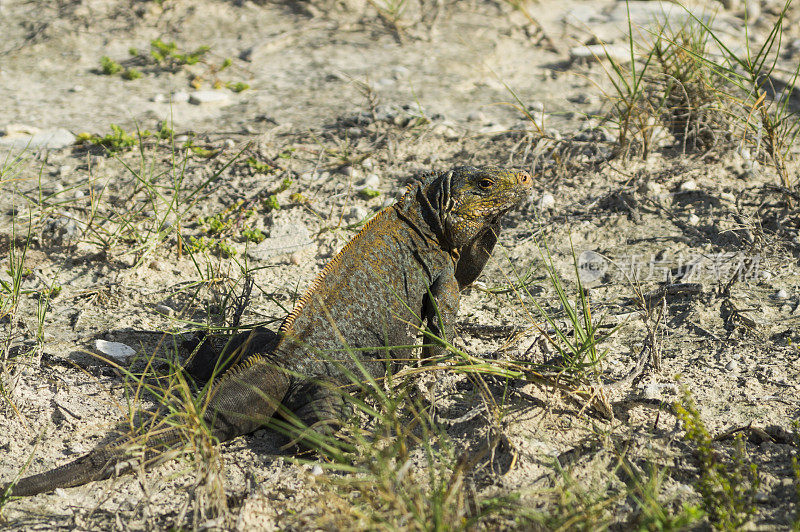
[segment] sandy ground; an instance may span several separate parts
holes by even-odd
[[[542,323],[533,299],[564,321],[537,244],[546,240],[557,268],[574,291],[573,253],[585,263],[600,253],[601,272],[586,279],[592,312],[615,333],[603,343],[602,378],[609,383],[630,373],[645,345],[656,345],[662,360],[627,387],[609,394],[614,419],[598,417],[550,388],[517,382],[508,395],[503,430],[516,458],[512,469],[500,471],[490,459],[473,473],[479,495],[519,493],[530,506],[552,514],[545,492],[564,481],[556,462],[587,492],[598,496],[627,482],[618,465],[623,455],[643,473],[654,463],[665,473],[660,500],[675,512],[683,503],[698,504],[698,459],[670,405],[689,392],[712,436],[745,427],[745,448],[760,477],[751,529],[789,529],[798,504],[791,461],[798,449],[793,422],[798,418],[800,289],[797,199],[773,186],[781,182],[766,162],[756,166],[733,147],[700,155],[665,136],[647,158],[615,156],[612,131],[594,129],[610,108],[603,66],[570,50],[598,39],[624,45],[624,1],[526,3],[532,20],[503,1],[410,2],[394,27],[369,4],[356,2],[62,1],[45,3],[15,0],[0,4],[0,127],[22,139],[27,131],[109,134],[113,123],[129,133],[172,123],[176,144],[150,137],[138,148],[110,156],[101,148],[71,143],[59,148],[25,150],[0,143],[0,161],[5,159],[0,204],[0,266],[7,282],[10,250],[28,244],[20,303],[0,319],[5,368],[0,431],[0,479],[11,479],[30,459],[29,473],[47,470],[93,448],[129,411],[129,384],[120,371],[96,358],[97,339],[131,345],[139,354],[124,365],[140,368],[142,356],[172,347],[162,333],[188,330],[195,323],[218,323],[222,294],[239,288],[245,258],[256,283],[242,323],[268,322],[274,328],[321,267],[357,230],[353,226],[390,202],[414,172],[465,164],[518,166],[536,171],[536,190],[524,207],[508,216],[498,250],[478,285],[462,297],[459,344],[472,354],[543,359],[551,355],[533,323]],[[325,522],[324,487],[310,464],[296,465],[280,436],[265,430],[222,446],[228,519],[189,525],[191,464],[175,460],[150,471],[6,503],[0,525],[12,529],[144,529],[189,526],[232,529],[306,528]],[[480,395],[463,380],[447,374],[421,385],[444,419],[457,419],[480,403]],[[178,239],[210,237],[205,217],[248,210],[223,231],[235,258],[222,258],[214,247],[178,256]],[[181,51],[210,47],[199,64],[171,67],[142,60],[154,38],[176,42]],[[485,440],[490,422],[480,417],[445,425],[452,442],[465,448]],[[742,6],[723,1],[715,22],[727,40],[741,38]],[[613,527],[631,527],[639,511],[631,497],[619,497],[605,510]],[[800,61],[797,6],[791,8],[782,62]],[[764,0],[750,38],[763,38],[779,5]],[[101,73],[103,55],[144,74],[135,80]],[[654,310],[648,322],[636,301],[666,284],[684,287],[646,300]],[[529,271],[529,295],[499,289]],[[244,227],[270,236],[258,247],[240,237]],[[731,438],[713,444],[721,457],[735,454]],[[522,103],[533,111],[538,127],[520,111]],[[475,326],[505,326],[494,334]],[[225,87],[247,83],[240,93]]]

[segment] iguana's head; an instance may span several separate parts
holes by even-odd
[[[441,184],[439,202],[445,214],[443,218],[445,233],[451,246],[457,249],[469,244],[488,228],[497,223],[502,216],[528,196],[531,190],[533,181],[529,173],[523,170],[507,169],[496,167],[475,167],[465,166],[454,168],[448,172],[450,177],[443,176],[444,180],[450,182]]]

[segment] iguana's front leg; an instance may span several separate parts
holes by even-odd
[[[472,284],[478,278],[491,255],[496,243],[501,230],[500,223],[489,226],[484,233],[474,240],[470,245],[466,246],[460,250],[460,255],[455,270],[455,277],[458,282],[460,290]]]
[[[444,341],[452,342],[454,334],[454,327],[460,299],[460,287],[453,270],[448,267],[434,282],[424,300],[423,315],[427,322],[427,327],[431,334]],[[444,350],[444,346],[433,338],[425,337],[422,356],[425,360],[439,356]]]

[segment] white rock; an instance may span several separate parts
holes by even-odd
[[[136,350],[125,344],[117,342],[112,342],[100,339],[95,339],[95,348],[102,353],[110,357],[124,362],[136,353]]]
[[[361,184],[362,188],[377,189],[380,185],[380,177],[374,173],[369,173],[364,179]]]
[[[482,134],[493,135],[507,132],[511,129],[509,127],[503,124],[490,124],[480,128],[478,132]]]
[[[735,203],[736,199],[735,195],[731,193],[727,192],[723,192],[719,194],[720,199],[727,202],[734,203]]]
[[[759,277],[763,280],[767,281],[771,279],[772,277],[772,273],[768,271],[761,271],[759,275]]]
[[[382,88],[391,87],[389,86],[395,85],[396,81],[394,79],[386,77],[384,77],[379,79],[374,82],[374,87],[379,89]]]
[[[352,223],[355,223],[365,219],[369,214],[368,210],[362,206],[358,205],[355,205],[350,208],[348,212],[344,218]]]
[[[788,299],[789,295],[787,291],[785,289],[781,288],[775,293],[773,297],[776,299]]]
[[[435,125],[432,129],[432,133],[435,135],[441,136],[448,140],[456,140],[460,137],[458,133],[453,127],[443,123],[440,123]]]
[[[285,222],[275,224],[270,232],[270,236],[256,246],[249,247],[247,253],[249,257],[255,260],[266,260],[278,256],[291,254],[298,251],[308,249],[313,245],[308,228],[303,224],[299,222],[291,223]]]
[[[739,369],[739,363],[736,359],[732,359],[726,364],[725,369],[730,372],[737,372]]]
[[[645,187],[646,192],[650,195],[657,197],[664,193],[663,187],[659,184],[654,182],[648,181]]]
[[[539,202],[539,210],[547,210],[551,209],[555,207],[555,199],[553,195],[549,193],[544,193]]]
[[[162,103],[167,101],[167,99],[165,95],[161,94],[155,94],[150,100],[156,103]]]
[[[469,113],[466,118],[468,122],[482,122],[486,121],[486,117],[482,112],[478,111],[474,111],[470,113]]]
[[[318,464],[315,464],[312,469],[311,471],[311,475],[314,476],[319,476],[323,474],[324,472],[323,468]]]
[[[661,400],[661,386],[656,383],[650,383],[644,387],[642,394],[645,399],[652,400]]]
[[[688,223],[693,226],[697,226],[700,222],[700,217],[695,214],[691,214],[688,218]]]
[[[23,149],[27,148],[32,149],[60,149],[71,145],[75,143],[75,136],[67,130],[62,128],[55,128],[42,130],[36,127],[17,124],[12,124],[5,127],[3,133],[0,137],[0,146],[8,148]]]
[[[227,103],[230,99],[230,93],[226,91],[216,90],[198,90],[189,95],[189,103],[197,105],[208,104],[222,104]]]
[[[698,190],[698,186],[696,182],[693,180],[688,180],[683,182],[680,186],[680,190],[685,192]]]
[[[189,101],[190,97],[189,93],[185,91],[179,91],[172,94],[171,99],[172,103],[184,103]]]
[[[235,147],[236,144],[234,140],[232,139],[225,139],[224,141],[224,145],[227,149],[231,149]]]

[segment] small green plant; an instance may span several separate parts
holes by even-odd
[[[247,228],[242,230],[242,237],[247,241],[255,243],[259,243],[266,239],[266,235],[259,229],[253,229]]]
[[[276,169],[267,163],[259,161],[255,157],[251,156],[245,161],[248,166],[258,173],[263,173],[265,174],[270,173]]]
[[[230,258],[236,256],[237,252],[235,248],[227,241],[224,239],[218,240],[215,250],[218,255],[223,258]]]
[[[184,240],[186,248],[189,253],[200,253],[204,251],[208,250],[212,248],[214,244],[213,240],[207,237],[203,236],[197,238],[193,236],[189,236],[188,240]]]
[[[219,234],[231,226],[231,222],[224,220],[224,212],[219,214],[203,218],[201,222],[206,232],[211,235]]]
[[[684,423],[685,439],[696,445],[696,453],[699,463],[700,477],[696,486],[703,500],[703,508],[713,526],[721,530],[730,531],[738,530],[748,522],[755,511],[754,499],[760,484],[757,466],[748,462],[744,440],[740,434],[736,436],[732,461],[729,465],[722,461],[719,454],[713,447],[713,440],[701,419],[694,401],[689,393],[685,390],[683,400],[674,405],[676,416]]]
[[[102,56],[100,61],[103,74],[108,75],[113,75],[118,73],[122,71],[123,69],[122,65],[121,65],[107,56]]]
[[[363,198],[368,199],[374,198],[380,196],[380,191],[375,190],[367,188],[364,188],[359,191],[359,196],[360,194]]]
[[[211,158],[219,154],[221,150],[215,149],[211,149],[196,145],[190,140],[186,142],[185,148],[187,149],[194,155],[198,157],[206,159]]]
[[[291,178],[287,177],[281,181],[281,183],[274,193],[275,194],[277,194],[286,191],[293,184],[293,180]]]
[[[119,62],[114,60],[107,56],[101,58],[101,72],[106,75],[113,75],[120,74],[124,80],[133,80],[141,78],[144,72],[159,72],[164,71],[174,73],[184,70],[191,72],[190,86],[200,88],[208,82],[216,89],[225,88],[237,93],[250,89],[250,85],[242,81],[227,81],[219,79],[217,75],[233,66],[233,60],[227,57],[218,65],[208,59],[210,51],[210,46],[200,46],[191,51],[182,50],[175,41],[166,41],[159,38],[150,41],[148,50],[144,53],[138,48],[131,46],[128,50],[129,57]],[[197,69],[185,69],[201,63],[206,67],[199,74]]]
[[[242,82],[227,82],[225,86],[234,92],[239,93],[249,89],[250,85],[246,83]]]
[[[793,0],[786,0],[777,18],[760,47],[752,47],[750,40],[749,24],[746,19],[744,53],[729,48],[713,31],[707,23],[692,14],[693,21],[704,29],[721,53],[721,59],[708,55],[694,54],[695,58],[726,83],[718,85],[717,89],[729,103],[733,119],[740,127],[743,142],[747,142],[754,147],[754,158],[763,149],[777,170],[783,186],[788,188],[793,185],[786,162],[790,156],[790,151],[800,132],[800,116],[788,106],[800,73],[800,63],[796,66],[786,83],[778,84],[773,77],[780,56],[787,13]]]
[[[653,141],[654,123],[660,111],[654,107],[652,100],[647,97],[646,84],[653,62],[655,50],[651,49],[645,53],[642,62],[637,65],[638,54],[630,14],[630,8],[626,0],[629,62],[627,67],[604,46],[604,61],[599,61],[613,87],[613,93],[606,95],[612,106],[612,111],[607,119],[616,125],[618,133],[617,148],[620,153],[627,154],[634,145],[639,149],[643,158],[647,157]],[[610,70],[605,64],[610,65]]]
[[[280,210],[281,207],[278,199],[276,194],[270,194],[267,198],[263,200],[263,204],[267,211]]]
[[[139,145],[142,140],[149,138],[153,138],[161,140],[166,140],[171,139],[174,135],[174,131],[164,121],[156,132],[152,132],[146,129],[137,132],[136,136],[123,130],[121,127],[115,124],[110,124],[111,133],[102,136],[90,133],[81,133],[77,135],[78,142],[104,147],[108,153],[112,154],[129,150]]]
[[[171,69],[176,70],[183,65],[193,65],[198,63],[210,51],[210,47],[206,46],[201,46],[191,52],[186,52],[182,53],[174,41],[165,42],[158,38],[150,41],[150,56],[158,63]]]
[[[633,521],[636,529],[642,531],[678,531],[683,530],[702,519],[705,515],[699,505],[695,505],[685,502],[681,504],[677,512],[670,511],[662,500],[662,490],[667,471],[650,462],[642,472],[625,456],[621,456],[620,466],[627,485],[628,495],[635,503],[639,510]]]
[[[142,73],[138,70],[133,68],[129,68],[124,71],[122,75],[123,79],[129,80],[133,80],[138,79],[142,77]]]

